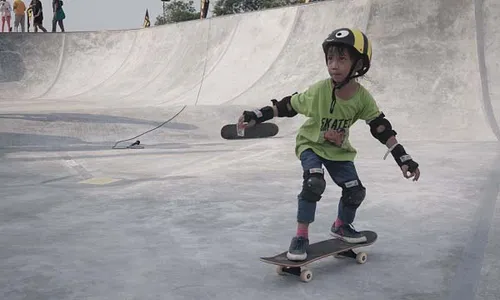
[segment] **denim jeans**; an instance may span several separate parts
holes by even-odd
[[[304,172],[311,169],[325,167],[334,183],[343,189],[345,189],[345,183],[355,180],[357,180],[360,186],[361,182],[358,177],[353,161],[332,161],[324,159],[315,154],[310,148],[301,153],[300,158],[302,166]],[[299,193],[298,201],[297,221],[301,223],[312,223],[314,220],[317,202],[312,202],[302,199]],[[356,209],[351,207],[345,207],[339,199],[338,210],[338,216],[344,223],[349,224],[353,222],[356,214]]]

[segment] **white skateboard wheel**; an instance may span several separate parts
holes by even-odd
[[[356,255],[356,259],[357,263],[362,264],[364,264],[366,262],[367,258],[367,254],[363,252],[361,252]]]
[[[308,282],[312,280],[313,276],[312,272],[309,270],[303,270],[300,275],[300,279],[305,282]]]

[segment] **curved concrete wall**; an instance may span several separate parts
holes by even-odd
[[[320,45],[328,33],[339,26],[355,26],[365,31],[373,42],[373,65],[363,83],[370,89],[382,108],[391,118],[397,128],[404,128],[405,135],[417,140],[496,140],[499,133],[496,117],[499,107],[500,88],[494,84],[499,76],[499,24],[500,6],[494,1],[438,0],[404,1],[382,0],[365,0],[357,1],[337,0],[311,4],[136,30],[53,34],[4,34],[0,40],[0,110],[21,110],[28,107],[32,110],[59,110],[111,108],[151,107],[179,105],[238,105],[246,107],[257,107],[269,104],[269,99],[304,90],[311,83],[327,76]]]

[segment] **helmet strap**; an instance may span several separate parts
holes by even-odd
[[[360,74],[356,75],[352,75],[356,66],[360,60],[359,58],[355,63],[352,64],[351,68],[347,77],[341,82],[339,83],[335,82],[332,78],[332,81],[334,85],[332,93],[332,99],[330,107],[330,113],[334,113],[333,112],[336,102],[336,98],[335,91],[336,89],[340,89],[346,85],[349,81],[353,79],[361,76]]]
[[[349,81],[362,75],[352,75],[356,66],[360,60],[359,58],[355,63],[353,63],[351,67],[348,75],[342,82],[338,83],[336,82],[332,79],[333,84],[334,82],[334,90],[336,89],[340,89],[346,85]]]

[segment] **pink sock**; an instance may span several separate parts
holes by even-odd
[[[308,224],[306,224],[298,223],[297,228],[297,236],[301,236],[305,238],[308,238]]]
[[[338,217],[334,223],[335,227],[339,227],[343,225],[342,219],[341,221]]]

